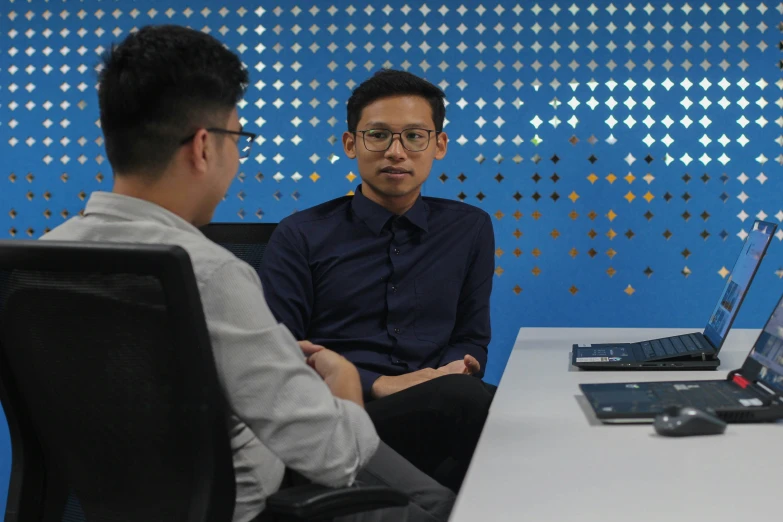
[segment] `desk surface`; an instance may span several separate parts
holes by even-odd
[[[696,331],[689,329],[610,329],[521,328],[450,522],[503,521],[649,522],[678,521],[736,522],[739,517],[749,520],[780,520],[780,497],[783,485],[783,423],[760,425],[730,425],[723,436],[671,438],[657,436],[650,425],[601,425],[577,387],[581,383],[724,378],[728,371],[740,367],[760,330],[732,330],[720,354],[721,366],[717,371],[641,372],[622,371],[610,372],[581,371],[570,366],[570,351],[573,343],[633,342]]]

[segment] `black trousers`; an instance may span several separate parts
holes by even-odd
[[[440,377],[366,404],[366,410],[373,421],[381,440],[419,469],[453,491],[458,493],[466,473],[485,422],[496,388],[475,377],[464,375],[449,375]]]

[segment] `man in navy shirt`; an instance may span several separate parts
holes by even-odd
[[[460,486],[487,415],[495,388],[480,381],[486,364],[490,330],[489,302],[494,268],[494,234],[489,214],[462,202],[421,196],[421,186],[430,174],[433,160],[445,157],[449,137],[442,131],[445,117],[444,94],[439,88],[409,72],[382,70],[359,86],[348,101],[348,131],[342,136],[346,156],[357,160],[361,183],[353,197],[345,196],[284,218],[273,235],[265,255],[262,276],[266,298],[273,313],[304,344],[324,345],[346,357],[358,367],[368,411],[382,439],[422,470],[456,491]]]

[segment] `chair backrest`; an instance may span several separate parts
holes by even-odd
[[[12,471],[5,522],[84,520],[88,522],[231,521],[234,507],[235,483],[224,400],[219,388],[212,351],[189,254],[177,246],[13,240],[0,242],[0,315],[0,398],[9,423],[12,447]]]
[[[200,228],[206,237],[230,251],[236,256],[251,265],[256,271],[260,273],[263,257],[268,243],[277,225],[276,223],[212,223]]]

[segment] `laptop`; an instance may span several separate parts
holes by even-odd
[[[598,417],[603,423],[623,423],[650,422],[667,408],[690,406],[709,412],[728,422],[759,422],[783,419],[783,298],[781,298],[749,353],[742,367],[729,373],[725,380],[695,380],[660,382],[585,384],[579,386]]]
[[[724,288],[703,332],[698,332],[682,335],[633,343],[587,344],[574,344],[572,350],[572,365],[587,370],[714,370],[720,365],[718,354],[777,228],[775,224],[757,220],[753,224]]]

